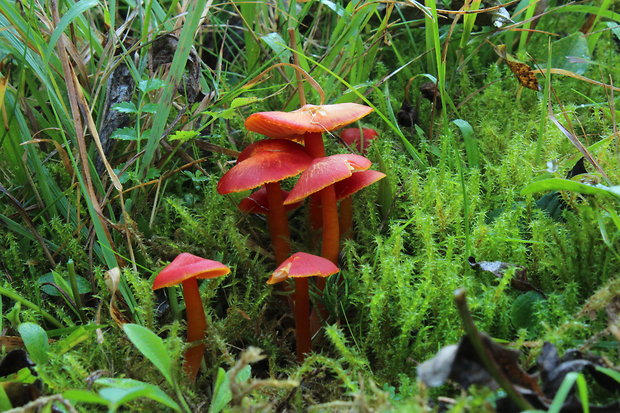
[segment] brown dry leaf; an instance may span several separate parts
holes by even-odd
[[[506,47],[505,45],[497,45],[499,46],[494,46],[495,52],[504,60],[518,80],[521,85],[532,90],[539,91],[541,89],[537,79],[531,67],[528,65],[519,61],[505,51]]]
[[[120,279],[121,271],[119,267],[114,267],[105,273],[105,283],[107,287],[111,294],[111,299],[109,304],[110,316],[118,326],[122,328],[122,326],[128,322],[123,315],[121,311],[116,304],[117,295]]]

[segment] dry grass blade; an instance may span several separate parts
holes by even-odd
[[[19,145],[23,145],[39,143],[50,143],[54,145],[60,157],[63,164],[69,175],[73,175],[74,171],[69,157],[66,151],[60,143],[52,139],[33,139],[22,143]]]
[[[603,87],[610,90],[616,91],[620,91],[620,88],[616,87],[611,84],[604,83],[591,79],[568,70],[556,68],[549,69],[549,73],[554,74],[568,76],[585,82]],[[531,71],[532,74],[544,74],[548,71],[545,69],[536,69]]]
[[[585,159],[592,164],[595,168],[604,178],[607,182],[611,182],[609,178],[598,163],[592,156],[588,150],[579,140],[574,134],[561,124],[552,112],[548,114],[549,118],[560,130],[571,142],[583,155]]]

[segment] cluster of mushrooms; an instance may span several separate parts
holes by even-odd
[[[294,278],[295,286],[293,301],[296,329],[296,355],[300,362],[311,351],[310,308],[308,277],[317,277],[317,286],[321,291],[325,285],[325,278],[339,271],[337,265],[341,236],[351,229],[351,195],[383,178],[385,174],[369,169],[372,162],[363,156],[351,153],[326,156],[323,141],[323,133],[343,128],[369,114],[374,109],[353,102],[328,105],[305,105],[293,112],[259,112],[248,117],[245,122],[246,129],[263,135],[269,138],[252,143],[241,152],[235,165],[218,182],[217,191],[222,194],[259,189],[240,202],[239,208],[245,212],[266,214],[277,268],[266,283],[273,284]],[[162,270],[154,281],[153,290],[182,282],[187,314],[187,342],[199,342],[185,353],[185,368],[192,380],[196,377],[205,347],[204,342],[206,323],[200,298],[198,294],[196,278],[210,278],[227,274],[230,270],[222,264],[184,253]],[[314,231],[322,230],[321,257],[300,251],[292,254],[287,212],[301,205],[307,197],[309,201],[310,228]],[[342,140],[349,145],[356,145],[359,152],[365,152],[369,142],[376,137],[376,132],[368,129],[350,128],[342,133]],[[300,175],[294,186],[289,193],[281,188],[280,181]],[[340,218],[338,212],[338,201],[340,201]]]

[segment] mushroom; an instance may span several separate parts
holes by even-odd
[[[306,354],[311,351],[311,338],[310,333],[309,310],[308,277],[317,276],[324,278],[339,271],[338,267],[333,263],[327,259],[303,252],[296,252],[280,264],[266,283],[271,284],[279,283],[293,277],[296,282],[295,309],[294,309],[296,329],[296,352],[298,361],[302,362]],[[299,288],[305,285],[305,288]]]
[[[303,141],[308,154],[315,159],[326,156],[321,133],[338,129],[358,120],[374,110],[367,106],[354,103],[341,103],[328,105],[304,105],[300,109],[290,112],[260,112],[250,115],[244,123],[247,130],[256,132],[272,138],[283,138]],[[328,188],[320,196],[312,197],[310,203],[310,214],[311,226],[314,231],[323,225],[323,250],[328,240],[339,239],[338,222],[327,227],[322,220],[321,205],[325,203],[331,203],[335,206],[333,190]],[[328,250],[332,250],[334,246],[328,246]],[[326,257],[333,261],[335,258]],[[336,257],[338,247],[336,244]]]
[[[312,160],[301,145],[290,141],[279,139],[263,140],[250,145],[240,154],[237,164],[226,173],[218,182],[217,189],[220,194],[244,191],[264,185],[266,190],[268,209],[268,224],[277,264],[280,264],[290,253],[290,237],[285,209],[282,203],[282,192],[279,181],[298,175],[309,166]]]
[[[187,329],[187,342],[191,343],[204,339],[207,327],[205,314],[199,292],[197,279],[210,279],[228,274],[231,270],[222,263],[206,259],[187,253],[181,253],[155,277],[152,288],[154,290],[175,285],[181,283],[183,288],[183,294],[186,305]],[[184,353],[184,367],[191,381],[195,380],[199,369],[206,345],[202,343],[191,347]]]
[[[374,129],[366,128],[346,128],[341,131],[340,136],[343,141],[350,146],[356,145],[355,146],[360,153],[365,153],[370,145],[371,141],[379,137],[378,133]]]

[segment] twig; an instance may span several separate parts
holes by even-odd
[[[487,371],[493,378],[504,390],[510,399],[522,410],[530,410],[534,407],[519,393],[515,389],[501,370],[488,350],[483,344],[470,312],[467,305],[466,296],[466,291],[462,288],[458,288],[454,294],[454,299],[462,321],[464,329],[472,345]]]

